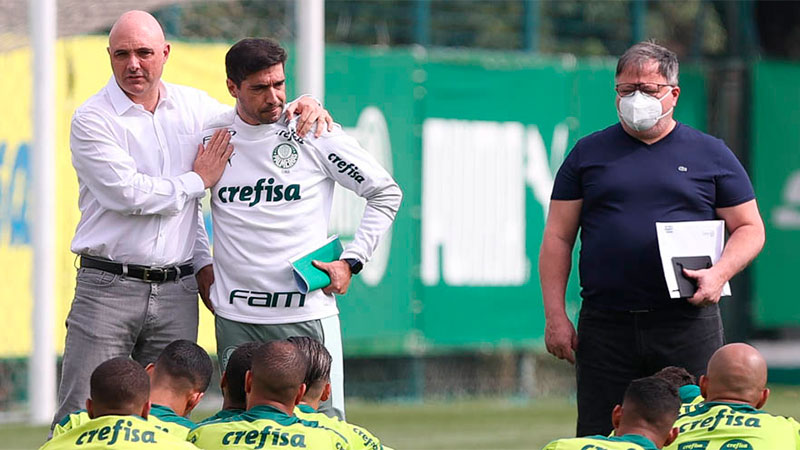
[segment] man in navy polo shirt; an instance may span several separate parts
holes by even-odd
[[[648,41],[630,47],[618,62],[615,78],[619,123],[579,140],[556,175],[540,256],[539,266],[546,319],[545,341],[549,353],[576,364],[578,395],[578,436],[609,433],[613,428],[609,418],[614,405],[621,401],[626,387],[633,379],[650,375],[668,365],[681,366],[697,377],[702,374],[712,353],[723,344],[722,324],[718,306],[723,285],[750,262],[763,247],[764,229],[751,184],[745,170],[722,141],[675,121],[672,115],[680,94],[677,56],[669,50]],[[670,299],[663,274],[656,237],[655,222],[707,220],[724,219],[730,236],[719,261],[710,269],[685,272],[697,281],[698,289],[692,298]],[[580,270],[582,304],[577,332],[565,312],[565,293],[575,239],[579,228],[581,233]]]

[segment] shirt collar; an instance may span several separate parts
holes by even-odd
[[[612,438],[616,440],[634,443],[642,447],[647,450],[658,450],[657,446],[649,439],[643,436],[635,434],[628,434]]]
[[[169,407],[153,403],[151,403],[151,411],[154,411],[153,410],[162,414],[168,414],[172,415],[177,416],[177,415],[174,410]]]
[[[681,398],[682,403],[689,403],[702,395],[699,386],[692,384],[687,385],[679,387],[679,395]]]
[[[268,405],[258,405],[251,408],[244,414],[255,419],[266,419],[274,421],[286,426],[298,422],[298,418],[292,415],[290,416],[285,412],[275,407]]]
[[[301,404],[297,405],[297,407],[301,412],[308,413],[317,413],[317,412],[314,408],[309,405],[305,404]]]
[[[116,113],[120,116],[127,112],[131,108],[135,107],[136,103],[131,100],[119,86],[114,76],[112,75],[106,87],[109,94],[112,105]],[[170,92],[166,85],[163,81],[160,81],[159,90],[159,101],[157,107],[163,103],[172,105],[174,104],[170,95]]]

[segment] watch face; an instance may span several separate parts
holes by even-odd
[[[297,149],[292,145],[288,143],[282,143],[273,149],[272,156],[273,161],[280,169],[288,169],[292,167],[296,164],[299,155]]]

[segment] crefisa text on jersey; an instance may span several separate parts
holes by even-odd
[[[107,445],[111,446],[119,440],[131,442],[157,443],[155,433],[149,430],[142,430],[135,428],[131,420],[126,421],[120,418],[113,426],[105,426],[101,428],[85,432],[80,435],[74,444],[79,446],[98,441],[109,441]]]
[[[339,169],[338,172],[341,173],[346,173],[358,183],[364,182],[364,178],[358,171],[358,167],[351,163],[349,163],[341,158],[335,153],[330,153],[328,156],[328,160],[332,163]]]
[[[258,180],[254,186],[225,186],[220,188],[217,194],[219,200],[223,203],[241,202],[246,203],[251,207],[262,201],[269,202],[277,202],[282,200],[293,201],[301,199],[300,188],[300,184],[291,184],[287,186],[280,184],[275,185],[275,178],[266,179],[262,178]],[[262,190],[264,193],[262,197]]]

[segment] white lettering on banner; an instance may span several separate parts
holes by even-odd
[[[525,185],[530,186],[546,218],[555,173],[564,159],[568,138],[568,126],[560,123],[554,130],[550,157],[536,125],[526,127],[518,122],[493,122],[444,119],[427,119],[423,125],[422,245],[421,279],[425,285],[436,285],[441,281],[450,286],[511,286],[524,284],[530,277],[530,262],[526,256],[526,234]]]
[[[381,111],[375,107],[367,107],[361,112],[355,128],[344,128],[345,132],[357,140],[365,150],[371,154],[389,173],[393,174],[392,157],[392,152],[387,123]],[[364,211],[366,201],[349,190],[336,186],[334,193],[330,219],[330,233],[339,234],[344,246],[353,239]],[[374,286],[380,282],[386,271],[391,246],[392,232],[390,228],[384,235],[370,260],[359,274],[359,278],[367,285]]]
[[[793,230],[800,229],[800,170],[796,170],[788,177],[783,190],[783,197],[784,203],[774,208],[772,212],[772,221],[778,229]]]

